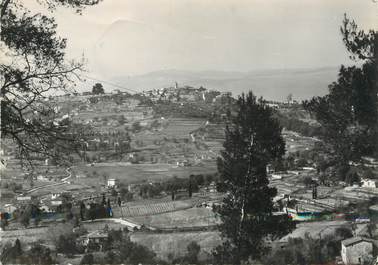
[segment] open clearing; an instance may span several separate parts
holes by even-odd
[[[85,175],[89,177],[74,180],[77,182],[89,185],[103,181],[102,176],[106,175],[110,178],[115,178],[126,184],[133,184],[147,182],[157,182],[164,181],[174,176],[181,178],[185,178],[192,174],[207,174],[216,172],[216,166],[215,161],[213,162],[203,163],[200,165],[181,167],[170,164],[132,164],[123,162],[105,163],[97,163],[92,166],[88,165],[75,166],[74,169],[76,173]],[[98,177],[93,177],[94,171],[97,176]]]

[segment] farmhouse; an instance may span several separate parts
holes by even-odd
[[[361,180],[362,186],[362,187],[371,188],[377,188],[377,182],[376,180],[368,179],[363,179]]]
[[[48,181],[49,180],[46,176],[42,175],[38,175],[36,178],[37,180],[42,181]]]
[[[6,204],[2,207],[4,211],[5,212],[6,212],[10,214],[12,214],[16,209],[17,211],[17,207],[15,205],[11,204]]]
[[[52,200],[54,200],[59,197],[60,197],[62,193],[58,192],[54,192],[50,194]]]
[[[341,243],[342,247],[341,254],[342,260],[345,265],[364,264],[364,261],[371,260],[373,257],[373,243],[371,239],[369,239],[361,237],[354,237],[342,241]]]
[[[95,231],[81,237],[80,239],[81,243],[86,249],[86,251],[95,250],[97,250],[101,251],[108,242],[108,235],[106,232],[100,231]]]
[[[32,197],[30,196],[26,196],[20,195],[22,196],[17,196],[16,200],[20,203],[29,203],[32,199]]]
[[[107,185],[109,188],[116,187],[118,184],[118,180],[116,179],[108,179],[107,181]]]

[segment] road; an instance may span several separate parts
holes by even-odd
[[[70,168],[67,168],[66,171],[68,175],[68,176],[62,179],[61,180],[60,182],[56,183],[43,185],[29,190],[23,193],[25,194],[25,195],[44,188],[55,186],[66,184],[70,183],[69,182],[68,179],[72,177],[72,171],[71,173]]]

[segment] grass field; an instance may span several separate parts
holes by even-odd
[[[220,244],[221,244],[221,240],[219,232],[213,231],[208,231],[206,232],[188,232],[166,233],[145,233],[143,232],[133,233],[130,238],[133,241],[143,245],[156,252],[157,256],[162,259],[167,260],[171,258],[176,258],[181,257],[187,254],[187,247],[190,242],[195,241],[201,246],[201,250],[199,256],[199,260],[205,260],[211,257],[211,253],[214,248]]]
[[[307,150],[309,150],[313,148],[316,141],[318,141],[317,139],[310,137],[308,137],[302,136],[297,133],[290,131],[284,130],[282,134],[286,143],[286,149],[288,153],[291,153],[299,151],[301,152]]]
[[[13,244],[17,238],[23,243],[26,244],[34,242],[40,240],[47,240],[48,228],[49,227],[42,227],[38,228],[32,228],[16,230],[10,230],[0,231],[1,244],[2,246],[8,242],[12,243]]]
[[[76,179],[76,183],[81,183],[89,185],[103,183],[103,178],[101,177],[105,174],[110,178],[115,178],[126,184],[149,182],[158,182],[163,181],[174,176],[176,176],[180,178],[187,177],[191,174],[207,174],[216,172],[216,167],[215,162],[203,163],[202,165],[183,167],[179,167],[169,164],[133,164],[122,162],[98,163],[93,166],[83,165],[73,167],[76,173],[92,176],[95,171],[98,177],[91,177]]]

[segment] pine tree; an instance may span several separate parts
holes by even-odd
[[[322,126],[324,132],[322,137],[329,150],[330,161],[329,166],[335,166],[336,170],[335,175],[339,180],[344,180],[350,170],[349,161],[359,161],[362,156],[371,155],[378,155],[378,66],[377,62],[378,56],[378,32],[373,30],[367,32],[358,29],[356,23],[345,16],[341,29],[342,38],[346,48],[350,54],[351,59],[359,62],[360,66],[353,66],[349,67],[341,66],[339,72],[337,81],[329,85],[329,94],[322,97],[315,97],[310,100],[303,103],[305,109],[311,113]]]
[[[220,216],[222,223],[219,228],[224,239],[223,245],[217,247],[214,253],[215,263],[224,263],[239,264],[250,259],[259,259],[268,249],[264,241],[282,236],[289,232],[292,226],[287,216],[279,217],[273,216],[273,198],[277,193],[276,189],[268,186],[269,182],[267,177],[266,168],[267,164],[275,159],[279,158],[285,153],[285,144],[281,134],[282,129],[277,120],[272,117],[272,109],[265,105],[262,99],[258,100],[250,91],[245,97],[244,93],[237,101],[238,110],[235,117],[231,117],[230,124],[226,126],[224,148],[218,161],[218,167],[221,189],[228,192],[221,206],[214,208],[215,212]]]

